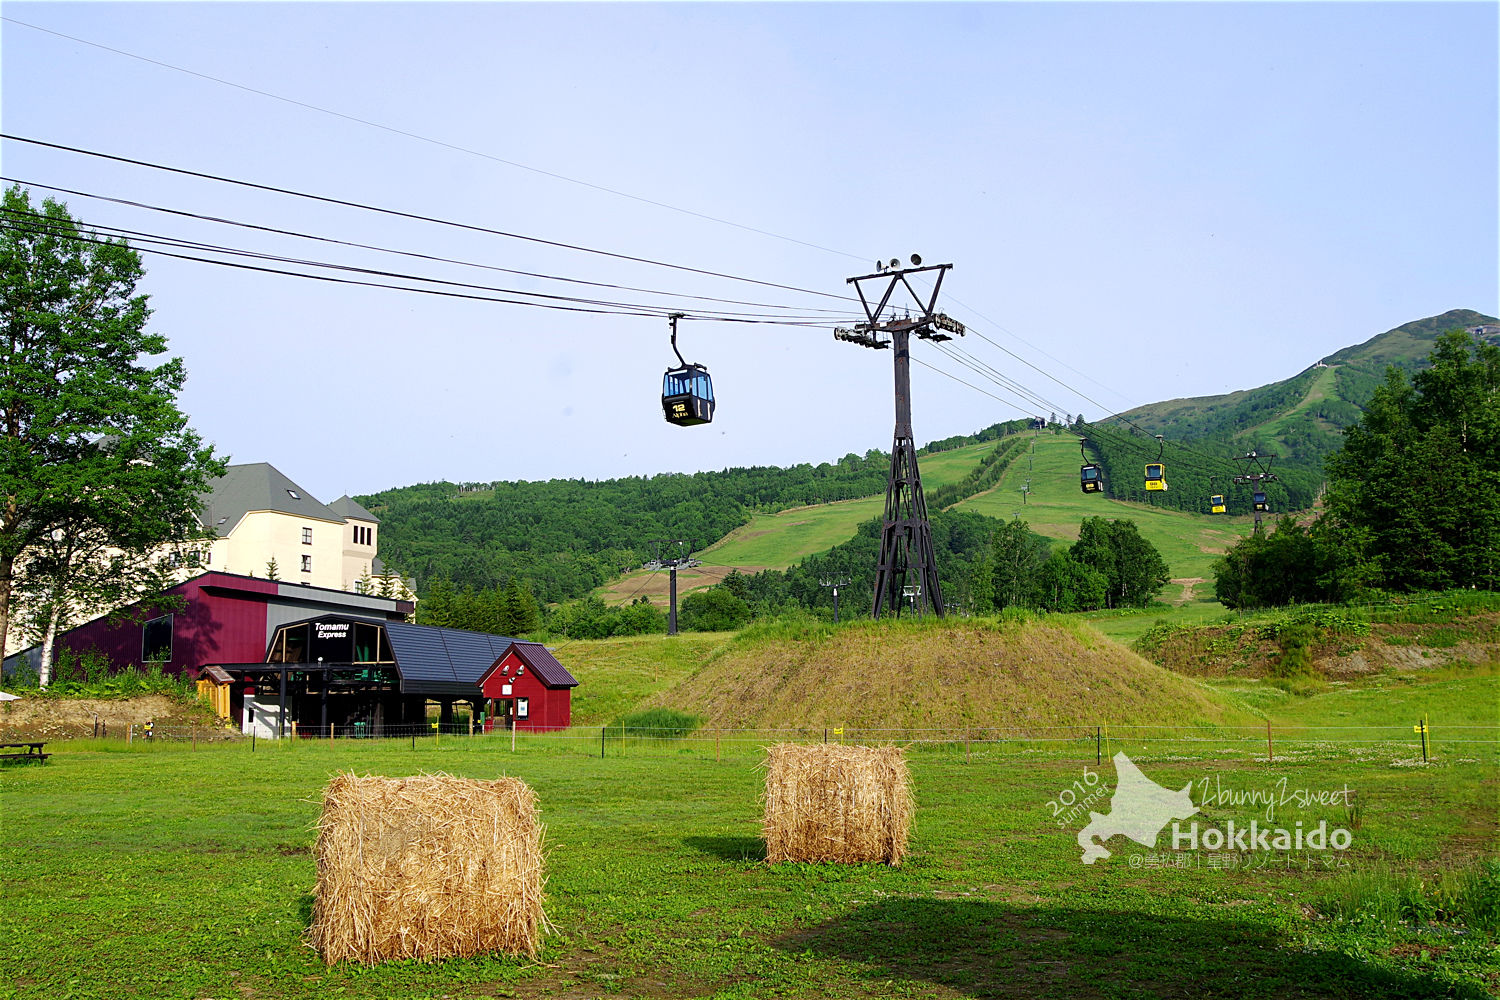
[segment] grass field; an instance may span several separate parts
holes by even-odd
[[[1239,539],[1248,536],[1253,526],[1252,518],[1197,515],[1083,494],[1078,487],[1079,450],[1076,436],[1043,434],[1035,437],[1035,454],[1024,454],[1010,465],[994,489],[958,503],[956,508],[1008,519],[1019,514],[1037,533],[1066,542],[1076,541],[1082,518],[1093,516],[1134,520],[1140,531],[1163,554],[1173,578],[1212,580],[1212,562]],[[1169,590],[1162,599],[1171,600],[1180,595],[1180,588]],[[1030,491],[1023,500],[1022,487],[1030,479]],[[1171,481],[1170,466],[1166,478]]]
[[[821,553],[852,538],[859,523],[882,515],[884,495],[752,515],[752,521],[698,552],[704,568],[678,571],[678,593],[683,594],[717,584],[731,568],[749,573],[767,569],[783,569],[813,554]],[[958,482],[971,472],[998,444],[991,441],[922,457],[919,461],[925,489]],[[656,600],[667,594],[668,583],[663,574],[636,570],[601,588],[600,595],[608,604],[621,604],[643,594]]]
[[[1086,818],[1058,812],[1073,790],[1113,784],[1113,767],[1048,751],[913,749],[911,759],[919,809],[910,858],[903,866],[765,865],[759,831],[760,751],[741,747],[716,760],[658,744],[639,756],[589,757],[590,750],[508,753],[502,740],[313,743],[225,747],[64,745],[50,763],[0,772],[6,929],[0,952],[0,998],[127,998],[850,997],[1483,997],[1494,973],[1495,926],[1476,864],[1494,852],[1495,754],[1444,753],[1430,768],[1398,767],[1409,746],[1356,755],[1332,748],[1275,762],[1189,762],[1170,754],[1133,758],[1163,787],[1265,789],[1284,778],[1291,789],[1354,789],[1360,808],[1283,806],[1284,824],[1356,824],[1347,853],[1289,852],[1229,866],[1228,855],[1108,841],[1114,855],[1086,867],[1075,839]],[[342,770],[397,775],[436,771],[474,777],[521,776],[538,791],[548,829],[548,914],[554,928],[538,961],[500,957],[366,968],[328,967],[304,943],[317,871],[310,853],[321,787]],[[1222,803],[1203,806],[1203,823],[1253,816]]]

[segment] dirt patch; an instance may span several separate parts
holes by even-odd
[[[1205,582],[1205,578],[1178,578],[1170,580],[1172,583],[1182,585],[1182,593],[1173,601],[1174,605],[1182,606],[1196,599],[1195,592],[1196,586]]]
[[[212,721],[198,703],[185,703],[163,695],[147,695],[134,698],[113,700],[53,697],[24,697],[19,700],[0,703],[0,742],[88,738],[95,735],[97,719],[100,735],[123,739],[129,726],[153,721],[159,726],[189,726]]]

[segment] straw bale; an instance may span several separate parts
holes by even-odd
[[[897,866],[907,852],[908,838],[914,814],[914,802],[904,750],[893,746],[869,747],[864,746],[776,744],[767,748],[764,830],[768,862],[790,861],[860,863],[878,861]]]
[[[435,960],[493,952],[536,954],[544,931],[542,827],[533,790],[520,779],[475,780],[438,773],[395,779],[346,773],[334,776],[325,790],[316,848],[317,876],[310,941],[329,965],[343,960],[369,964],[392,959]]]

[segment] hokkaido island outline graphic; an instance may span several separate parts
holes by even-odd
[[[1191,781],[1180,790],[1167,789],[1146,777],[1122,750],[1113,756],[1117,779],[1108,814],[1090,812],[1090,822],[1078,833],[1077,842],[1083,849],[1082,860],[1086,865],[1111,854],[1102,844],[1112,836],[1121,834],[1146,847],[1154,847],[1161,830],[1173,819],[1185,819],[1199,812],[1190,797]]]

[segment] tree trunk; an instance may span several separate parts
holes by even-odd
[[[54,656],[54,647],[61,613],[58,605],[54,604],[49,614],[47,627],[43,640],[38,669],[39,687],[44,690],[51,681],[51,675]]]
[[[2,662],[6,653],[6,641],[9,625],[9,612],[11,595],[13,587],[13,579],[15,556],[7,554],[0,557],[0,662]]]

